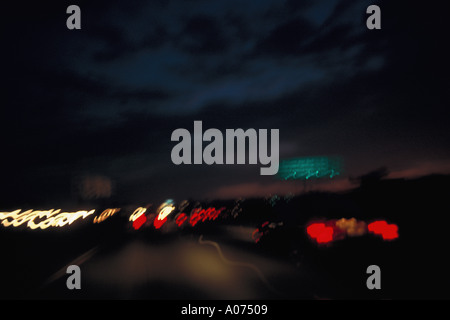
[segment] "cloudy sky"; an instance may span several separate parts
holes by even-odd
[[[400,1],[302,0],[217,1],[193,0],[110,1],[44,2],[28,1],[4,6],[1,24],[3,67],[1,119],[2,151],[1,183],[2,203],[19,203],[25,199],[59,199],[70,196],[74,178],[84,175],[109,177],[114,183],[115,196],[132,201],[152,201],[163,198],[220,197],[283,192],[296,189],[274,176],[259,176],[260,165],[173,165],[170,156],[172,147],[171,132],[178,128],[185,128],[193,132],[193,120],[202,120],[204,128],[280,129],[280,158],[320,156],[339,156],[344,160],[345,174],[331,183],[338,187],[350,176],[356,176],[385,165],[395,177],[450,171],[449,107],[448,46],[443,45],[447,38],[445,10],[429,2]],[[380,5],[382,30],[368,30],[366,8],[372,4]],[[81,7],[81,30],[68,30],[66,9],[72,3]]]

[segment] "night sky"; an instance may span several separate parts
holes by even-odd
[[[188,1],[82,1],[70,1],[2,4],[1,34],[2,43],[1,166],[1,203],[2,208],[37,203],[49,204],[73,200],[73,182],[84,176],[100,176],[113,181],[113,196],[121,201],[149,202],[167,199],[231,197],[283,193],[298,190],[292,183],[259,174],[260,165],[174,165],[171,160],[171,132],[180,127],[193,132],[193,120],[202,120],[204,128],[233,129],[280,129],[280,159],[317,156],[339,156],[344,160],[345,174],[325,183],[324,188],[339,189],[348,184],[348,179],[385,166],[393,177],[408,177],[432,173],[450,173],[449,87],[447,31],[448,15],[443,3],[404,1],[295,0],[223,1],[192,0]],[[366,8],[373,3],[381,7],[381,30],[368,30]],[[72,3],[81,7],[81,30],[68,30],[66,9]]]

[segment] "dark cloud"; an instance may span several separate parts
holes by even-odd
[[[294,12],[300,12],[300,13],[306,9],[310,8],[314,3],[314,1],[310,0],[304,0],[300,1],[296,0],[287,0],[284,5],[287,12],[285,12],[285,14],[289,13],[291,14]]]
[[[113,97],[117,97],[122,103],[129,103],[133,101],[137,101],[143,103],[147,103],[153,100],[168,99],[171,95],[162,90],[154,90],[148,89],[144,90],[139,88],[139,90],[135,90],[119,92],[115,93]]]
[[[145,30],[145,35],[139,40],[134,42],[130,41],[128,35],[121,29],[117,26],[100,26],[92,31],[89,32],[89,36],[95,40],[103,43],[103,48],[93,52],[92,57],[93,61],[101,63],[114,61],[125,57],[134,53],[140,52],[142,50],[149,49],[156,50],[166,43],[168,39],[168,34],[166,29],[162,25],[157,25]]]
[[[258,54],[265,53],[276,55],[297,55],[302,53],[302,48],[305,44],[317,31],[306,19],[299,18],[283,23],[277,26],[271,33],[256,46],[255,50]]]
[[[309,44],[305,46],[304,51],[310,53],[319,53],[337,48],[340,49],[345,49],[349,44],[352,30],[353,30],[352,26],[348,24],[341,24],[332,28],[325,28],[325,31],[319,32],[319,36],[315,37]],[[353,42],[354,45],[358,43]]]
[[[185,50],[191,54],[216,54],[220,52],[224,52],[228,46],[227,41],[218,22],[213,18],[205,16],[196,16],[190,18],[186,23],[178,39],[178,45],[184,50]]]

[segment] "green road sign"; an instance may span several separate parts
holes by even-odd
[[[305,180],[324,178],[332,178],[341,174],[342,172],[342,160],[338,157],[307,157],[305,158],[298,158],[285,160],[281,161],[278,173],[278,177],[284,180],[296,179]]]

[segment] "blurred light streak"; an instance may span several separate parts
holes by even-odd
[[[175,223],[179,226],[177,227],[181,227],[181,226],[188,218],[186,214],[185,213],[181,213],[176,216]]]
[[[169,206],[162,208],[159,212],[157,218],[158,220],[162,220],[166,219],[169,214],[175,210],[175,207],[173,206]]]
[[[153,224],[155,228],[156,229],[160,229],[167,221],[167,217],[165,217],[165,218],[161,220],[157,218],[154,219]]]
[[[200,221],[204,222],[208,219],[209,220],[213,220],[217,219],[217,218],[222,211],[226,209],[225,207],[221,207],[219,210],[215,209],[215,207],[211,207],[207,209],[197,208],[196,208],[192,210],[189,220],[189,222],[193,227]]]
[[[163,204],[162,209],[160,206],[160,209],[156,218],[156,220],[166,220],[167,216],[175,210],[175,206],[171,205],[173,204],[167,205]]]
[[[147,221],[147,217],[143,214],[142,214],[139,216],[134,220],[132,225],[135,230],[137,230],[142,227],[143,224]]]
[[[332,227],[328,227],[323,223],[313,223],[307,227],[307,232],[310,237],[314,239],[319,243],[328,243],[332,241],[333,241],[333,234],[334,232]]]
[[[252,234],[252,238],[256,244],[257,243],[261,240],[262,237],[266,235],[273,230],[279,227],[284,225],[284,223],[282,222],[275,222],[269,223],[269,221],[264,221],[261,226],[255,229]]]
[[[161,228],[168,219],[167,218],[175,209],[175,207],[172,203],[174,202],[170,199],[166,201],[159,207],[157,217],[154,219],[153,224],[155,228],[156,229],[157,229]]]
[[[259,242],[263,235],[267,233],[267,227],[266,230],[263,229],[269,225],[269,221],[264,221],[266,222],[262,223],[261,227],[255,229],[252,234],[252,238],[256,244],[257,243]]]
[[[137,219],[147,211],[147,209],[142,207],[138,207],[131,215],[130,214],[129,221],[135,221]]]
[[[252,234],[252,238],[256,244],[257,243],[258,243],[263,235],[262,231],[261,233],[259,229],[260,228],[256,228],[253,232]]]
[[[68,224],[70,225],[79,218],[83,219],[93,214],[96,210],[71,212],[61,212],[61,209],[52,209],[43,211],[39,210],[38,211],[28,210],[21,213],[21,209],[10,212],[0,212],[0,219],[5,227],[13,226],[14,227],[18,227],[26,223],[28,228],[33,229],[46,229],[50,227],[62,227]],[[36,218],[40,219],[39,223],[35,223]]]
[[[56,272],[47,279],[43,284],[43,286],[45,286],[66,275],[67,275],[67,267],[71,265],[75,265],[79,266],[94,256],[98,249],[98,247],[94,247],[78,257]]]
[[[336,221],[336,227],[340,229],[341,231],[345,233],[345,235],[353,237],[354,236],[361,236],[365,234],[367,230],[367,227],[365,222],[363,221],[359,221],[355,218],[345,219],[346,218],[342,218]]]
[[[120,208],[115,208],[111,209],[107,209],[102,212],[99,216],[94,217],[93,223],[98,223],[102,222],[121,210]]]
[[[375,221],[369,224],[368,227],[368,231],[373,233],[377,235],[381,235],[382,236],[383,240],[393,240],[398,238],[398,226],[395,224],[389,224],[385,221],[383,220],[379,220],[381,221]]]
[[[218,243],[213,241],[208,240],[206,241],[203,240],[203,236],[202,234],[199,238],[199,243],[203,245],[209,245],[214,247],[217,251],[221,260],[226,264],[231,266],[248,268],[254,271],[260,279],[266,286],[268,289],[275,293],[279,295],[281,295],[281,293],[272,286],[265,277],[264,275],[258,267],[253,264],[244,262],[237,261],[233,261],[229,260],[224,256],[222,251]]]
[[[389,224],[384,220],[378,220],[368,224],[363,221],[359,221],[354,218],[348,219],[342,218],[338,220],[330,220],[318,223],[312,223],[307,226],[306,231],[308,235],[319,243],[328,243],[332,241],[343,239],[348,236],[351,237],[362,236],[369,232],[381,236],[385,240],[393,240],[398,238],[398,226],[395,224]],[[258,236],[257,231],[261,233],[261,228],[254,231],[254,239]]]

